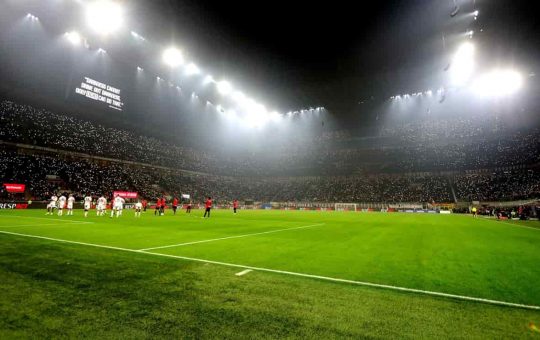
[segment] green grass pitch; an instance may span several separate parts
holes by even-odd
[[[240,211],[236,216],[230,211],[213,211],[211,219],[201,219],[202,211],[156,217],[149,211],[137,220],[128,209],[121,218],[97,217],[93,211],[86,220],[78,210],[74,216],[45,216],[44,211],[0,211],[0,338],[34,337],[157,338],[441,338],[531,338],[540,336],[533,325],[540,327],[540,301],[540,222],[502,222],[460,215],[402,214],[302,211]],[[468,297],[532,306],[528,309],[466,300]],[[457,298],[429,295],[440,293],[462,296]]]

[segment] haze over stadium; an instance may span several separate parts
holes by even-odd
[[[530,2],[470,0],[386,1],[362,6],[353,3],[219,2],[184,0],[0,0],[0,276],[0,337],[240,338],[401,338],[528,337],[540,334],[540,222],[540,132],[538,68],[540,37]]]

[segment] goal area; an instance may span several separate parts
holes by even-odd
[[[355,203],[335,203],[335,211],[357,211],[357,204]]]

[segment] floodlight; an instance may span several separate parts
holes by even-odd
[[[233,94],[233,98],[238,104],[242,104],[246,101],[246,97],[243,93],[239,91],[235,91]]]
[[[137,70],[139,71],[143,71],[144,69],[141,67],[137,66]]]
[[[222,95],[226,95],[230,93],[232,90],[232,86],[229,82],[225,81],[219,81],[217,85],[218,90]]]
[[[278,111],[273,111],[268,114],[270,120],[274,122],[278,122],[280,120],[281,116]]]
[[[519,72],[512,70],[494,70],[479,77],[472,85],[472,89],[477,95],[485,97],[493,97],[510,95],[518,91],[523,86],[523,77]]]
[[[87,5],[86,10],[86,19],[89,26],[95,31],[102,34],[109,34],[118,30],[122,25],[124,20],[123,17],[123,11],[120,5],[116,2],[108,0],[96,0]]]
[[[204,85],[215,82],[215,81],[211,75],[207,75],[204,79],[203,83]]]
[[[473,13],[472,12],[473,16],[475,16],[475,17],[479,15],[479,11],[477,10],[476,9]]]
[[[73,32],[67,32],[65,35],[68,41],[74,45],[80,45],[82,39],[79,33],[75,31],[71,31]]]
[[[163,54],[163,59],[164,63],[174,68],[179,66],[180,65],[184,63],[183,57],[181,51],[173,47],[166,49]]]
[[[463,43],[458,49],[453,58],[450,71],[451,71],[451,80],[453,85],[458,86],[462,86],[466,84],[470,79],[473,73],[474,69],[474,45],[470,43]]]
[[[101,53],[105,54],[106,52],[107,51],[102,48],[99,48],[98,51],[98,53]]]
[[[189,76],[198,74],[200,73],[200,69],[193,63],[190,63],[186,68],[185,70],[185,74]]]
[[[146,39],[142,36],[136,32],[135,31],[131,31],[131,35],[135,38],[139,40],[145,41]]]

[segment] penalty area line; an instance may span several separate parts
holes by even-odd
[[[155,250],[169,248],[178,247],[196,244],[203,243],[212,242],[230,239],[241,238],[260,235],[275,233],[285,231],[302,229],[325,225],[325,223],[316,224],[298,227],[286,228],[281,229],[262,232],[248,234],[238,235],[220,238],[196,241],[169,245],[155,247],[140,249],[138,250],[142,251]]]
[[[178,259],[208,264],[212,264],[248,270],[282,274],[299,277],[310,278],[324,281],[344,283],[355,285],[391,290],[430,296],[448,298],[458,300],[488,304],[502,306],[534,310],[540,310],[540,306],[523,304],[489,299],[460,295],[410,288],[352,280],[328,277],[324,276],[287,271],[244,265],[181,256],[157,253],[133,249],[111,246],[74,241],[53,238],[41,236],[4,231],[0,231],[1,234],[23,237],[40,239],[62,243],[79,245],[141,254]]]

